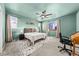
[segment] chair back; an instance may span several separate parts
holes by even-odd
[[[59,33],[60,42],[63,42],[62,35],[63,34]]]

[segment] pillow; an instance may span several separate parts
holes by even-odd
[[[24,28],[24,33],[35,32],[36,32],[36,29],[34,28]]]

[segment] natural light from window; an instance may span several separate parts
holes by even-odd
[[[17,17],[11,16],[10,15],[10,19],[11,27],[12,29],[16,29],[17,27]]]

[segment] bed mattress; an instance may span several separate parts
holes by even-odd
[[[46,33],[42,33],[34,32],[32,33],[24,33],[26,39],[27,37],[34,45],[34,41],[41,39],[41,38],[46,39],[47,35]]]

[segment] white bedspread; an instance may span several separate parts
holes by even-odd
[[[45,39],[47,35],[46,33],[33,32],[31,33],[24,33],[25,37],[28,38],[34,45],[34,41],[38,40],[39,39],[44,38]]]

